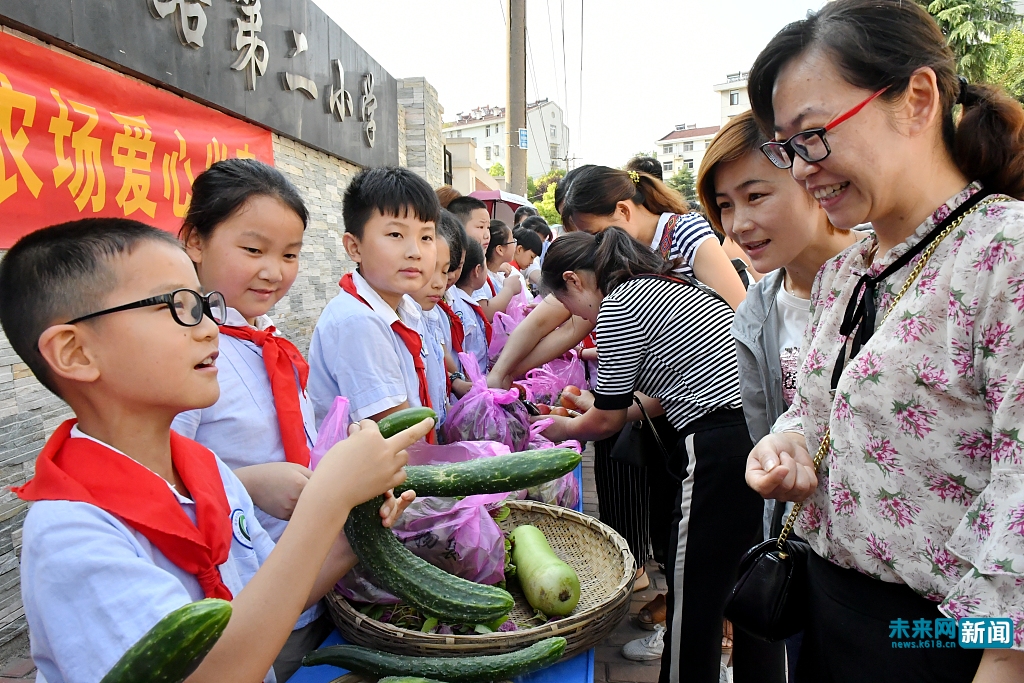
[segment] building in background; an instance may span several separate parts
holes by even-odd
[[[699,127],[695,124],[678,124],[673,131],[656,141],[655,146],[656,155],[663,168],[664,178],[669,179],[683,168],[689,169],[696,179],[706,149],[722,126],[726,125],[731,118],[750,109],[747,87],[748,72],[742,71],[727,75],[726,82],[713,86],[713,90],[720,96],[720,125]]]
[[[727,75],[726,82],[713,86],[714,91],[720,94],[721,102],[721,117],[720,126],[724,126],[730,119],[750,109],[747,87],[748,71],[742,71]]]
[[[684,168],[689,169],[696,178],[705,151],[720,128],[720,126],[698,127],[694,124],[678,124],[674,130],[655,142],[658,161],[662,164],[664,178],[668,179]]]
[[[546,98],[527,105],[528,154],[527,175],[536,179],[552,170],[565,169],[569,143],[569,130],[564,121],[563,111],[559,105]],[[449,139],[471,138],[476,143],[476,161],[482,168],[488,169],[496,163],[508,166],[505,144],[518,144],[518,133],[514,131],[511,138],[507,137],[504,107],[483,106],[459,115],[456,121],[444,124],[444,136]]]
[[[477,160],[477,146],[471,137],[449,138],[445,140],[445,152],[450,161],[450,180],[446,183],[465,196],[477,190],[504,190],[504,178],[496,178],[491,176],[486,168],[482,167]]]

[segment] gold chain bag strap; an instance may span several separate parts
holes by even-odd
[[[769,539],[750,549],[741,561],[739,567],[739,577],[725,609],[725,614],[728,619],[748,632],[772,643],[802,631],[807,609],[807,585],[806,564],[810,546],[805,542],[788,538],[804,505],[801,501],[794,505],[777,539]],[[885,322],[903,296],[908,292],[941,242],[960,225],[965,218],[979,208],[1002,199],[998,197],[986,197],[986,193],[979,193],[967,201],[961,211],[954,212],[937,230],[937,234],[921,252],[921,256],[882,317],[879,327]],[[827,427],[813,461],[813,467],[816,475],[831,446],[830,428]]]

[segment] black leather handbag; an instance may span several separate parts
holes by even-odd
[[[610,459],[635,467],[657,466],[663,464],[664,470],[675,479],[680,480],[669,465],[670,457],[663,438],[654,422],[649,416],[640,399],[634,394],[633,399],[640,410],[643,419],[633,422],[627,422],[609,453]],[[666,430],[674,431],[666,421]]]

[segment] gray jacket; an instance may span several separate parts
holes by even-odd
[[[755,444],[770,432],[772,425],[787,408],[782,389],[782,375],[780,359],[778,318],[775,314],[776,298],[784,279],[784,270],[778,269],[766,275],[749,289],[745,299],[737,309],[731,329],[732,335],[736,342],[744,414],[751,440]]]
[[[784,269],[778,269],[766,275],[749,289],[745,299],[737,309],[731,331],[736,343],[743,411],[751,440],[754,444],[769,433],[776,420],[787,408],[782,389],[782,375],[780,359],[778,319],[775,312],[777,294],[784,281]],[[771,538],[771,525],[775,509],[775,500],[766,500],[763,523],[764,539]]]

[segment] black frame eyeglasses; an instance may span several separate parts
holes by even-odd
[[[208,316],[219,326],[227,321],[227,307],[225,299],[220,292],[214,291],[205,296],[191,289],[182,288],[163,295],[152,297],[85,315],[64,323],[73,324],[111,313],[157,305],[166,305],[176,323],[185,327],[197,326],[201,321],[204,315]]]
[[[872,101],[886,91],[887,87],[877,91],[854,107],[831,121],[826,126],[802,131],[783,141],[770,141],[761,145],[761,150],[774,165],[782,170],[792,168],[796,155],[808,163],[817,163],[830,156],[831,150],[826,138],[826,133],[853,117]]]

